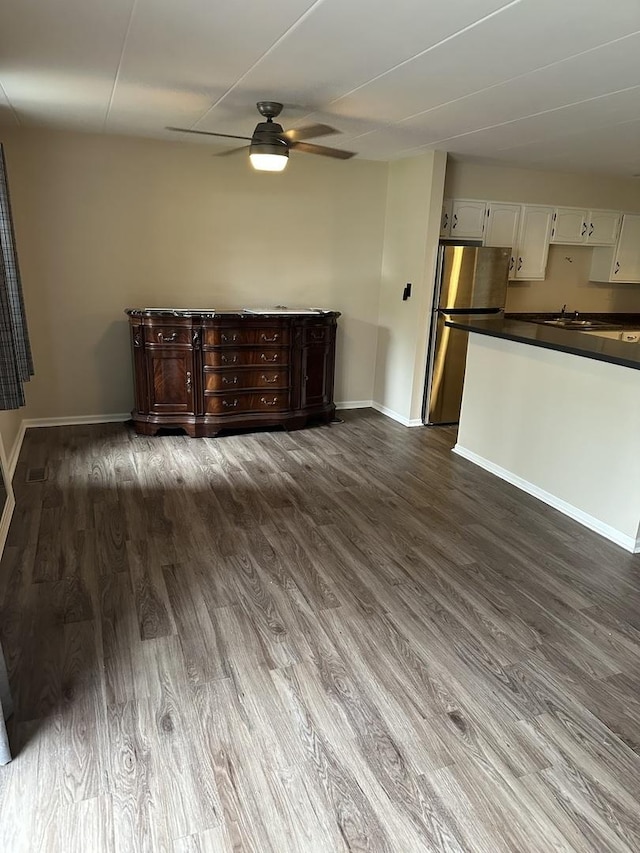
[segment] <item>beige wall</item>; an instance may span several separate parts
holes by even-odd
[[[446,170],[445,197],[473,198],[499,201],[620,210],[629,212],[640,211],[640,180],[623,180],[599,176],[538,171],[449,161]],[[628,284],[606,284],[589,282],[592,249],[587,247],[551,246],[546,280],[542,281],[524,282],[511,282],[508,290],[506,307],[508,311],[556,311],[565,303],[573,310],[585,312],[611,311],[640,313],[640,286]]]
[[[191,307],[314,306],[341,310],[336,377],[337,401],[372,400],[377,337],[378,305],[388,164],[359,160],[345,162],[294,154],[284,175],[255,173],[244,155],[214,158],[211,146],[36,130],[0,133],[5,144],[36,375],[28,388],[27,418],[60,417],[127,412],[132,407],[132,381],[125,307],[175,305]]]
[[[488,199],[498,201],[565,206],[588,207],[640,212],[640,179],[625,180],[599,175],[540,171],[498,166],[488,166],[449,159],[445,184],[445,197]]]
[[[433,289],[435,256],[438,243],[440,215],[443,193],[446,153],[431,151],[417,157],[390,163],[389,172],[379,317],[379,335],[374,395],[375,402],[406,421],[419,420],[423,393],[429,315]],[[412,282],[412,297],[403,303],[402,294],[406,282]]]

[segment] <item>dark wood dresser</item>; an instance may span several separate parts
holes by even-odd
[[[332,420],[335,412],[333,397],[336,321],[340,314],[332,311],[298,312],[203,311],[175,309],[128,309],[134,362],[135,406],[132,416],[137,433],[152,435],[162,428],[181,428],[193,437],[214,436],[223,429],[278,425],[291,429],[301,428],[311,419]]]

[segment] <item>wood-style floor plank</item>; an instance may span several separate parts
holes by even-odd
[[[0,567],[0,631],[16,706],[9,728],[15,761],[0,769],[0,849],[18,853],[341,853],[626,853],[640,849],[640,560],[450,452],[456,438],[454,428],[409,430],[371,411],[345,412],[344,422],[295,432],[261,431],[196,440],[180,436],[141,437],[118,423],[27,430],[15,477],[16,508]],[[28,468],[45,468],[45,482],[26,483]]]

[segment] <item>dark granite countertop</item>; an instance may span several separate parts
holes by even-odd
[[[640,369],[640,343],[629,343],[601,337],[579,331],[542,325],[506,317],[486,319],[449,315],[446,321],[447,326],[483,335],[511,340],[525,344],[616,364],[635,369]],[[603,315],[591,315],[599,317]]]

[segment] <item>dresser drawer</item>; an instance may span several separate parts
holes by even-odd
[[[205,366],[216,367],[231,367],[249,365],[270,367],[277,366],[285,366],[288,362],[289,350],[284,348],[280,349],[274,348],[260,348],[256,347],[244,349],[221,349],[205,351],[203,354]]]
[[[205,413],[219,416],[238,414],[285,411],[289,409],[290,394],[288,390],[273,391],[267,390],[263,392],[218,394],[205,396]]]
[[[233,392],[240,389],[264,389],[287,389],[289,385],[289,372],[288,367],[277,369],[266,368],[262,370],[250,369],[243,369],[235,370],[231,369],[217,370],[205,369],[205,390],[216,392]]]
[[[326,325],[311,325],[303,327],[303,344],[321,343],[325,343],[330,340],[331,328],[325,324]]]
[[[192,345],[192,336],[193,330],[190,326],[164,325],[144,326],[144,338],[145,342],[151,344],[164,345],[171,344]]]
[[[230,327],[219,329],[205,329],[204,336],[204,343],[208,346],[226,346],[259,345],[288,346],[290,337],[288,328],[278,327],[242,327],[234,328]]]

